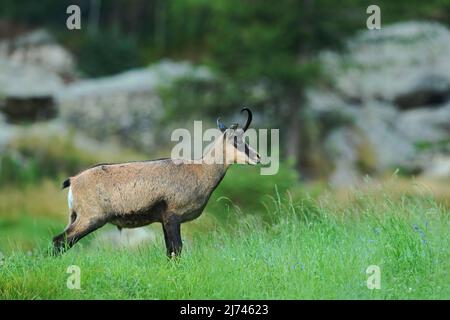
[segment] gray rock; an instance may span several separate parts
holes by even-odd
[[[426,106],[430,107],[444,103],[450,98],[450,79],[441,75],[435,75],[432,74],[428,75],[424,75],[412,86],[405,92],[400,92],[395,99],[394,102],[400,109],[410,109],[422,106]]]
[[[424,107],[400,113],[397,123],[397,129],[410,144],[425,142],[430,143],[436,143],[446,139],[450,139],[450,102],[436,109],[431,109]]]
[[[47,71],[41,67],[30,65],[26,65],[13,61],[0,58],[0,96],[3,97],[30,98],[28,97],[45,97],[54,96],[63,86],[63,82],[60,77]]]
[[[415,91],[419,83],[428,84],[420,80],[427,78],[430,74],[441,79],[450,79],[450,62],[448,58],[450,54],[450,33],[448,29],[441,25],[434,23],[407,22],[384,27],[376,32],[370,31],[363,31],[348,43],[348,51],[344,54],[325,52],[321,55],[323,61],[326,65],[325,69],[335,81],[337,90],[344,97],[356,97],[359,101],[377,100],[381,99],[392,102],[399,95]]]
[[[329,181],[332,186],[338,186],[353,185],[359,182],[360,178],[360,175],[356,168],[355,164],[358,159],[357,151],[356,150],[358,145],[361,141],[360,137],[356,131],[349,128],[341,128],[332,132],[327,138],[325,145],[329,158],[337,160],[334,163],[334,171],[329,178]]]
[[[68,86],[58,94],[58,100],[62,118],[75,127],[100,140],[105,140],[114,137],[127,144],[135,147],[147,149],[153,148],[158,140],[157,127],[164,115],[163,105],[158,90],[161,86],[165,86],[182,77],[211,77],[209,70],[202,67],[194,67],[189,63],[178,63],[167,61],[163,61],[150,67],[129,71],[113,76],[76,82]]]
[[[55,41],[52,35],[46,29],[39,29],[20,36],[14,39],[0,42],[0,57],[17,63],[21,65],[29,65],[39,67],[47,71],[58,75],[66,79],[70,79],[76,77],[76,66],[75,59],[71,53]]]
[[[364,31],[349,41],[346,53],[323,52],[320,56],[321,62],[335,86],[328,90],[310,88],[307,93],[307,102],[320,120],[322,115],[329,113],[350,118],[350,122],[341,124],[332,129],[326,137],[323,146],[333,163],[335,170],[330,177],[331,183],[339,185],[360,181],[360,177],[366,173],[360,165],[361,144],[365,145],[365,152],[372,148],[374,173],[382,173],[400,168],[410,172],[430,172],[428,165],[433,157],[450,153],[450,146],[445,147],[446,141],[450,141],[450,58],[450,31],[442,25],[431,23],[407,22],[384,27],[378,31]],[[446,170],[435,170],[440,173]]]
[[[423,176],[430,178],[436,179],[437,178],[450,178],[450,156],[446,156],[438,155],[434,157],[427,164],[424,169]]]

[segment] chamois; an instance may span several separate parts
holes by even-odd
[[[178,256],[182,249],[180,224],[195,219],[200,216],[212,193],[223,179],[231,163],[242,163],[255,165],[260,162],[260,155],[246,143],[243,135],[252,122],[252,112],[247,108],[243,108],[248,114],[247,122],[241,130],[236,123],[228,128],[217,118],[217,125],[222,133],[220,138],[216,139],[200,160],[165,159],[111,164],[101,164],[85,170],[63,182],[63,189],[69,187],[68,202],[70,215],[69,223],[64,232],[53,238],[54,253],[61,253],[72,246],[83,237],[109,223],[116,225],[119,229],[140,227],[159,221],[162,225],[168,257]]]

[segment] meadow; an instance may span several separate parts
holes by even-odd
[[[166,259],[161,226],[155,223],[146,229],[154,233],[154,240],[136,247],[118,247],[107,241],[99,241],[106,232],[119,232],[109,225],[91,234],[62,256],[54,257],[48,254],[52,237],[61,232],[68,222],[67,190],[61,190],[61,183],[68,175],[96,163],[145,159],[149,156],[121,149],[93,146],[91,151],[81,150],[71,137],[38,135],[31,131],[14,140],[10,150],[0,157],[0,299],[450,299],[450,230],[448,181],[434,182],[409,179],[396,174],[380,180],[367,179],[359,188],[342,190],[329,188],[325,183],[301,183],[297,171],[288,163],[283,163],[277,175],[261,177],[259,167],[233,166],[211,198],[203,214],[199,219],[182,225],[183,252],[179,260]],[[373,274],[367,273],[369,266],[378,266],[380,271],[380,289],[369,289],[366,282]],[[74,273],[74,265],[80,273],[80,289],[70,289]]]
[[[33,215],[32,208],[24,205],[17,210],[17,214],[3,215],[0,220],[0,250],[3,254],[0,270],[0,299],[450,299],[450,275],[449,211],[445,203],[437,202],[429,191],[412,196],[406,193],[393,195],[388,186],[379,186],[376,191],[355,190],[348,194],[345,205],[333,192],[322,192],[320,197],[275,189],[271,196],[266,196],[264,206],[244,210],[222,195],[232,183],[226,179],[200,219],[182,226],[184,245],[182,257],[177,260],[167,260],[160,225],[151,226],[157,237],[153,243],[133,249],[94,245],[97,234],[90,235],[66,254],[55,258],[46,254],[50,239],[65,226],[66,217],[55,212],[55,208],[64,208],[66,198],[62,192],[57,195],[54,182],[43,183],[39,188],[26,188],[20,191],[21,196],[34,202],[37,215]],[[380,267],[380,289],[368,290],[367,281],[371,275],[365,272],[371,264]],[[80,289],[69,289],[67,283],[72,274],[67,272],[69,267],[74,265],[80,268]],[[14,198],[14,191],[1,191],[3,213],[8,202],[12,208],[17,208],[20,201]],[[231,177],[242,174],[242,168],[230,173]],[[222,208],[224,217],[217,214],[218,208]]]

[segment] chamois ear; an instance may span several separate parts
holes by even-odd
[[[217,118],[217,125],[218,129],[222,130],[221,131],[221,132],[225,132],[227,129],[227,127],[221,122],[220,118],[221,117]]]

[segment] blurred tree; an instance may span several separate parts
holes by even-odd
[[[328,0],[306,0],[302,1],[286,0],[277,1],[276,5],[267,1],[231,1],[217,3],[214,7],[216,15],[212,32],[208,40],[211,54],[210,59],[216,67],[232,77],[243,91],[250,90],[258,85],[263,85],[268,94],[263,104],[265,110],[282,130],[286,154],[297,161],[297,166],[303,168],[303,174],[311,165],[313,148],[315,143],[308,112],[304,103],[304,91],[307,86],[322,79],[320,69],[316,59],[317,52],[324,48],[338,47],[349,33],[365,25],[365,8],[359,1],[349,0],[337,2]],[[246,103],[244,97],[241,103]]]

